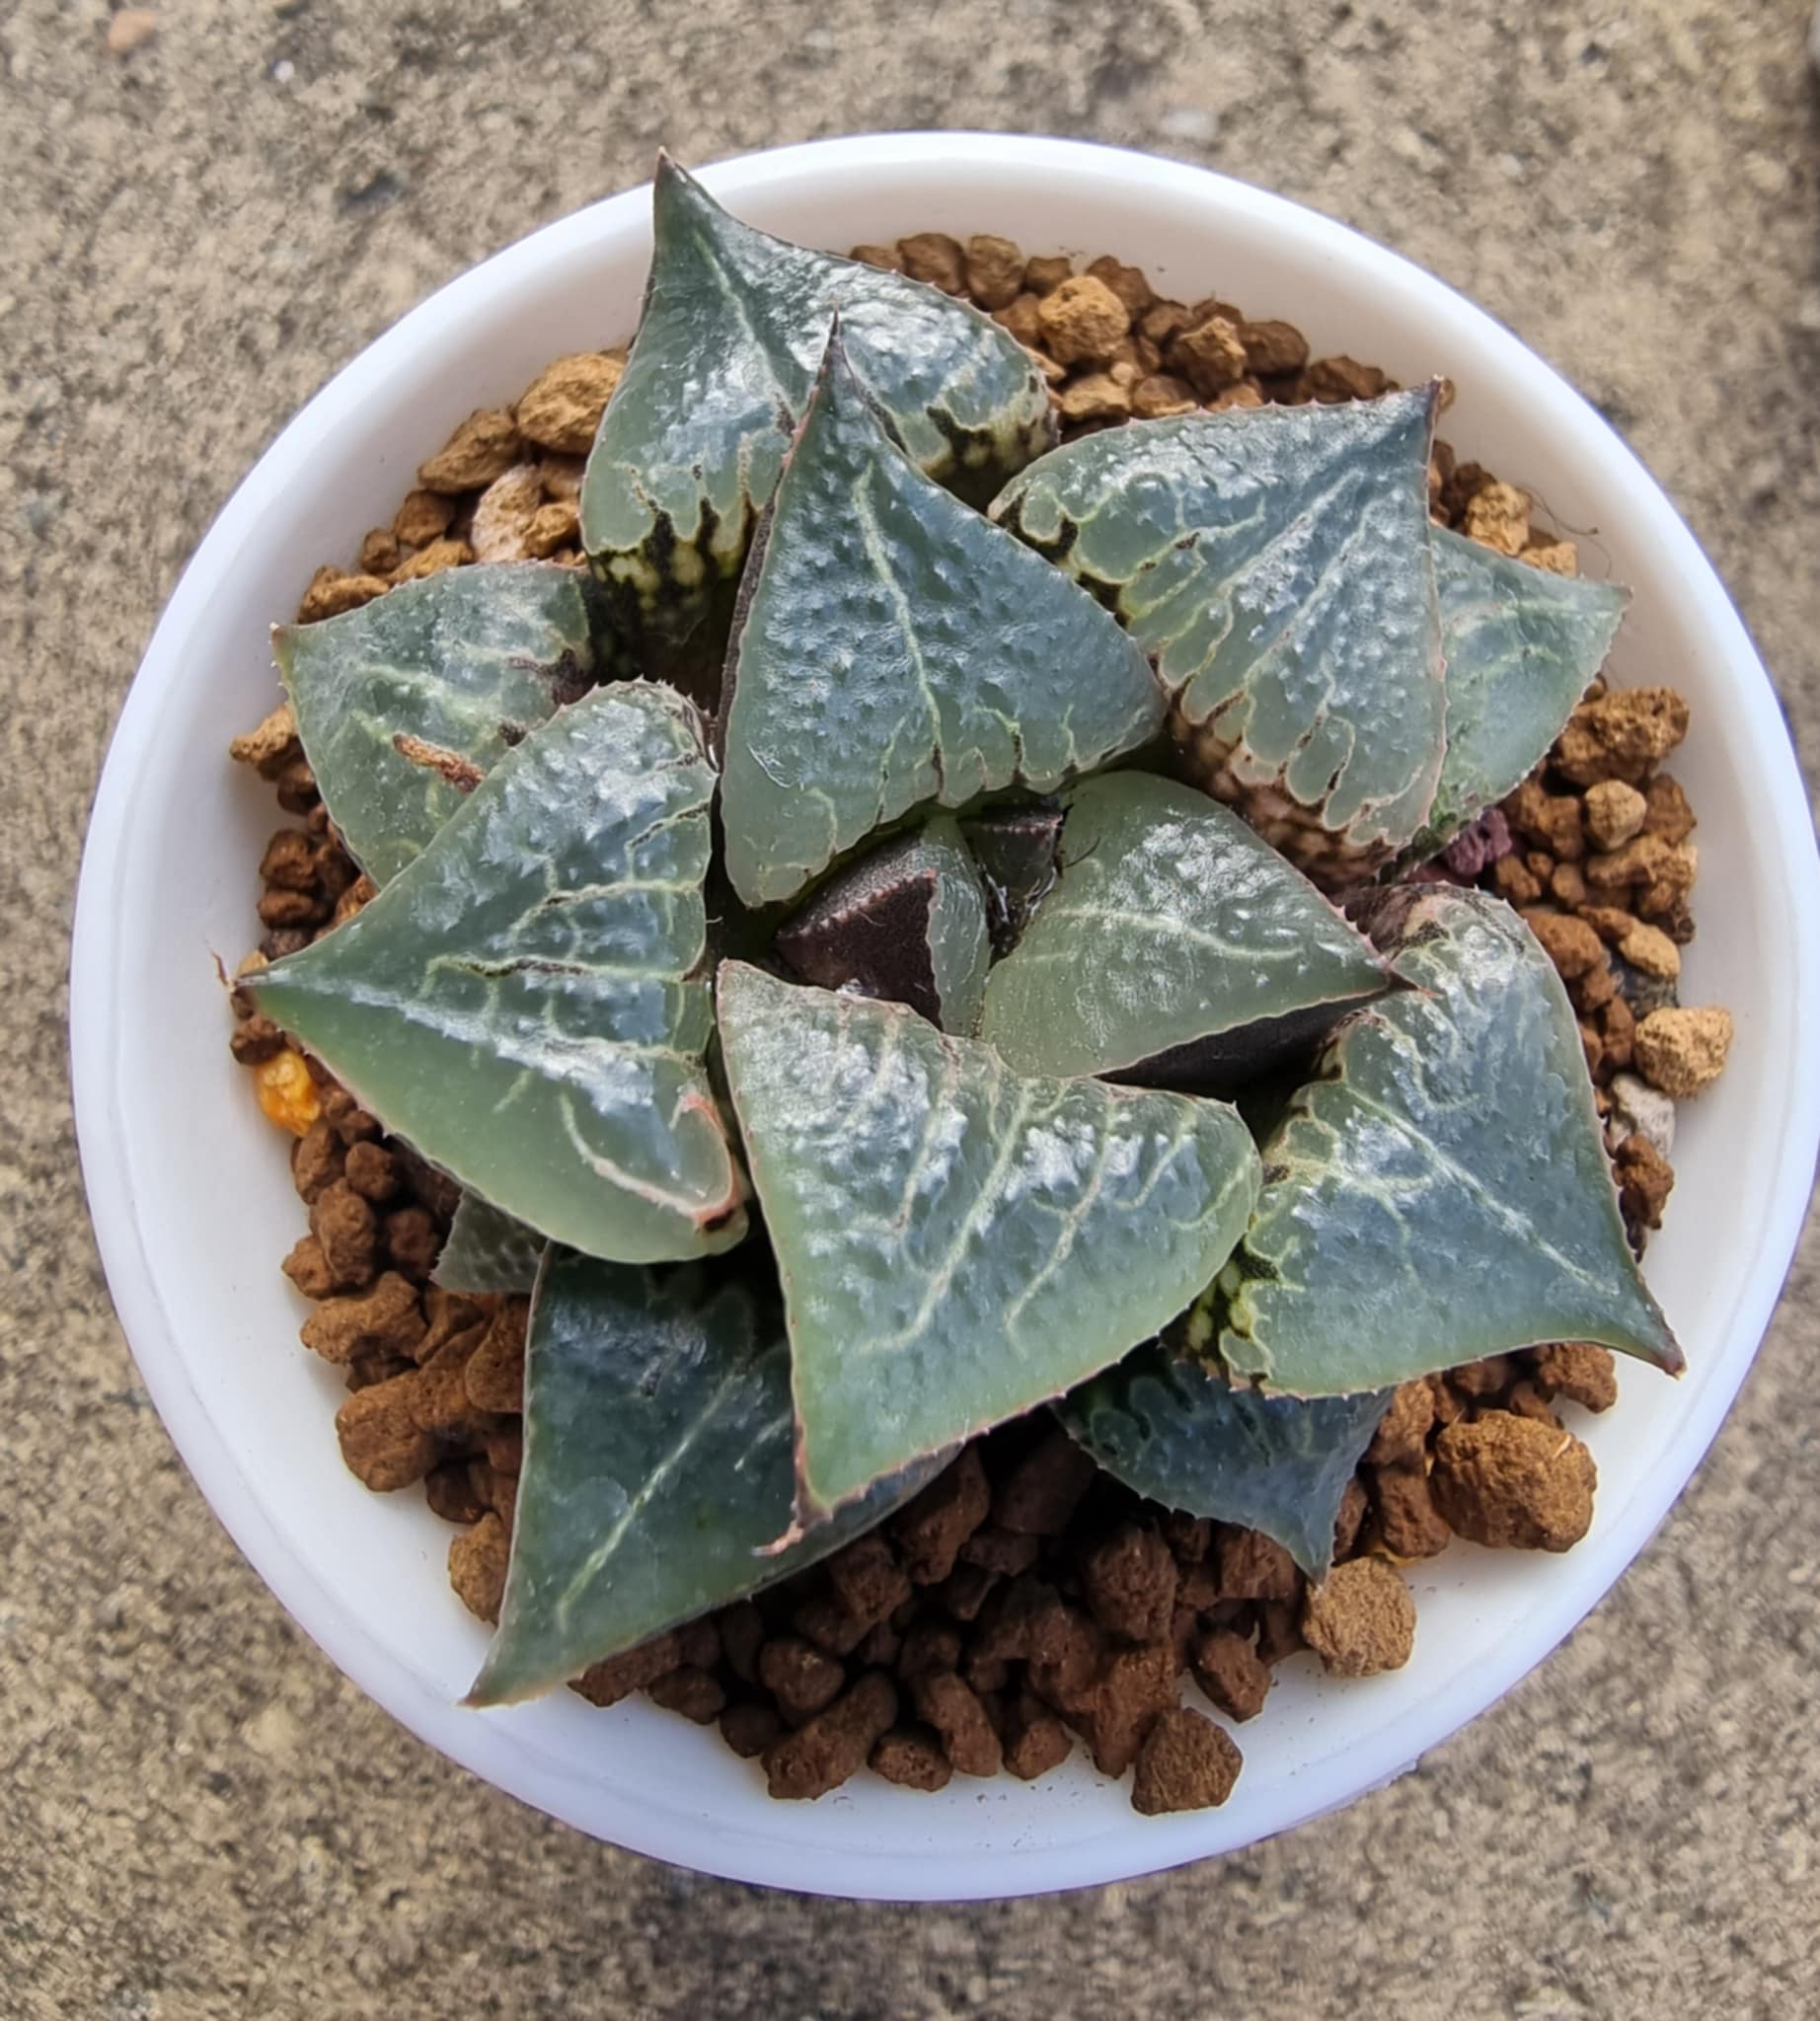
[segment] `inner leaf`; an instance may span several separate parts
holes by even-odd
[[[856,988],[860,993],[907,1005],[948,1032],[970,1035],[977,1030],[990,953],[984,890],[955,822],[938,815],[913,835],[886,843],[829,881],[776,936],[776,952],[799,978],[827,989]]]
[[[1011,953],[991,971],[981,1031],[1018,1071],[1070,1075],[1132,1071],[1135,1078],[1230,1088],[1315,1041],[1344,1010],[1387,987],[1389,970],[1373,948],[1310,883],[1232,811],[1183,785],[1139,773],[1117,773],[1082,782],[1068,796],[1059,878]]]
[[[1093,599],[1020,544],[923,476],[889,441],[835,338],[748,576],[728,656],[721,804],[728,877],[748,905],[786,901],[872,831],[927,803],[952,808],[1013,785],[1043,791],[1150,739],[1163,724],[1165,702],[1141,651]]]
[[[784,1284],[798,1425],[798,1509],[804,1520],[838,1506],[878,1478],[1044,1401],[1104,1367],[1182,1310],[1238,1238],[1257,1193],[1257,1155],[1233,1109],[1193,1097],[1013,1074],[990,1045],[947,1036],[903,1007],[786,984],[737,962],[720,968],[718,1000],[727,1076]]]
[[[436,1283],[449,1290],[469,1294],[521,1294],[531,1291],[547,1244],[546,1236],[471,1193],[461,1195],[433,1273]]]
[[[1443,759],[1444,700],[1438,614],[1428,548],[1427,471],[1437,391],[1431,387],[1366,402],[1198,413],[1105,430],[1051,452],[1010,485],[992,514],[1102,597],[1151,655],[1173,696],[1194,777],[1323,882],[1356,881],[1411,840],[1428,814]]]
[[[793,1475],[789,1350],[775,1299],[692,1265],[659,1273],[555,1252],[536,1293],[527,1337],[523,1459],[499,1626],[468,1703],[493,1706],[532,1696],[660,1632],[799,1571],[870,1528],[926,1483],[938,1461],[886,1482],[781,1552],[767,1550],[791,1524]]]
[[[1008,477],[1054,440],[1047,391],[1028,354],[1000,327],[970,307],[902,275],[792,245],[732,218],[667,157],[660,157],[654,184],[652,262],[641,328],[590,457],[581,494],[582,543],[612,598],[616,619],[671,673],[717,671],[734,580],[809,397],[835,311],[843,318],[855,369],[920,469],[982,504]]]
[[[1626,1238],[1572,1010],[1554,966],[1517,917],[1492,897],[1431,884],[1397,887],[1362,900],[1354,912],[1413,988],[1381,999],[1340,1025],[1320,1070],[1263,1147],[1264,1190],[1248,1234],[1217,1281],[1209,1302],[1218,1357],[1233,1373],[1300,1396],[1376,1389],[1486,1356],[1557,1340],[1595,1341],[1678,1372],[1683,1360],[1665,1319],[1643,1284]]]
[[[1389,1402],[1389,1390],[1315,1399],[1263,1395],[1159,1342],[1146,1345],[1055,1406],[1061,1424],[1098,1464],[1139,1494],[1164,1506],[1260,1531],[1284,1545],[1311,1579],[1323,1579],[1331,1562],[1335,1526],[1345,1489]]]
[[[274,628],[273,648],[318,787],[346,848],[376,884],[384,884],[417,855],[461,804],[466,789],[557,709],[592,688],[596,674],[591,586],[575,570],[547,563],[463,566],[401,585],[356,610],[315,624]]]
[[[426,848],[367,907],[333,934],[244,981],[263,1010],[299,1039],[382,1121],[486,1202],[562,1241],[621,1261],[680,1259],[727,1246],[743,1234],[742,1183],[703,1069],[713,1012],[699,970],[705,955],[704,877],[714,778],[696,711],[672,690],[618,683],[569,706],[500,760]]]

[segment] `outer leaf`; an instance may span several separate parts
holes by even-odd
[[[1151,655],[1173,694],[1198,776],[1314,874],[1334,882],[1362,876],[1412,839],[1428,813],[1443,758],[1444,699],[1438,619],[1428,550],[1427,470],[1436,393],[1432,387],[1368,402],[1188,415],[1103,431],[1053,452],[1014,482],[992,507],[995,516],[1101,594]]]
[[[855,988],[864,995],[905,1004],[948,1032],[969,1036],[977,1029],[990,956],[985,895],[973,861],[951,817],[938,815],[910,836],[885,844],[828,882],[776,936],[776,950],[799,978],[827,989]]]
[[[525,1447],[499,1628],[468,1702],[488,1706],[533,1695],[672,1626],[795,1573],[865,1532],[928,1481],[933,1462],[883,1484],[787,1549],[762,1555],[791,1522],[793,1434],[788,1348],[776,1304],[695,1266],[664,1272],[642,1271],[554,1251],[535,1298],[527,1341]]]
[[[789,900],[841,854],[921,804],[958,805],[1016,784],[1042,791],[1151,738],[1163,724],[1165,702],[1141,651],[1078,586],[927,479],[891,446],[836,340],[781,485],[762,548],[748,576],[729,653],[721,801],[728,877],[748,904]]]
[[[1346,1010],[1386,988],[1389,971],[1374,949],[1308,881],[1230,810],[1188,786],[1129,771],[1085,781],[1071,792],[1061,846],[1061,876],[1015,948],[990,974],[981,1032],[1017,1071],[1069,1075],[1133,1071],[1138,1080],[1192,1078],[1195,1085],[1231,1085],[1246,1081],[1288,1051],[1309,1047]]]
[[[597,657],[590,630],[591,585],[574,570],[553,564],[471,565],[402,585],[363,607],[319,623],[274,629],[273,650],[298,721],[300,737],[328,809],[351,854],[375,883],[384,884],[417,855],[463,801],[462,774],[483,775],[530,730],[594,684]]]
[[[680,647],[721,601],[721,624],[710,643],[718,659],[726,600],[809,396],[835,310],[842,316],[855,368],[919,468],[983,503],[1006,478],[1054,440],[1047,393],[1027,353],[1002,329],[967,306],[904,276],[790,245],[731,218],[676,164],[660,156],[654,184],[652,266],[641,329],[590,457],[581,497],[582,541],[630,633],[659,651]]]
[[[521,1294],[531,1291],[547,1244],[546,1236],[470,1193],[462,1194],[433,1274],[436,1282],[448,1290],[472,1294]]]
[[[834,1508],[880,1477],[1049,1398],[1110,1363],[1180,1310],[1232,1248],[1257,1193],[1256,1154],[1234,1110],[1197,1098],[1013,1075],[990,1046],[945,1036],[904,1008],[784,984],[739,963],[720,967],[718,999],[727,1075],[784,1282],[798,1423],[798,1507],[805,1517]]]
[[[1284,1545],[1306,1573],[1319,1581],[1329,1568],[1341,1496],[1389,1402],[1389,1391],[1311,1400],[1262,1394],[1153,1342],[1068,1396],[1056,1409],[1062,1424],[1094,1460],[1136,1492],[1168,1507],[1258,1530]]]
[[[1446,666],[1447,747],[1432,812],[1409,858],[1417,861],[1443,848],[1456,832],[1514,789],[1542,760],[1606,658],[1630,597],[1622,587],[1549,573],[1439,527],[1431,530]]]
[[[1359,908],[1375,938],[1415,989],[1380,1000],[1339,1027],[1318,1080],[1302,1091],[1264,1149],[1265,1189],[1248,1235],[1217,1282],[1211,1303],[1218,1356],[1231,1371],[1298,1395],[1335,1394],[1385,1386],[1491,1354],[1560,1339],[1593,1340],[1678,1371],[1683,1360],[1666,1321],[1642,1283],[1626,1239],[1572,1010],[1555,969],[1527,930],[1497,899],[1430,883],[1375,894]]]
[[[743,1233],[740,1179],[702,1068],[712,1015],[705,984],[692,978],[705,953],[704,876],[714,777],[693,709],[671,690],[618,683],[566,709],[496,765],[423,853],[351,921],[324,939],[246,980],[263,1010],[297,1036],[385,1123],[485,1201],[570,1245],[621,1260],[663,1260],[725,1247]]]

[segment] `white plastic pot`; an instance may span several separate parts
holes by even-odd
[[[1594,412],[1503,328],[1404,261],[1287,201],[1179,164],[1056,140],[950,133],[839,139],[751,156],[706,172],[709,187],[753,223],[833,250],[925,228],[1002,231],[1032,251],[1113,252],[1184,299],[1217,292],[1409,380],[1445,371],[1460,389],[1445,430],[1463,453],[1535,489],[1582,540],[1587,563],[1636,590],[1616,659],[1619,677],[1675,683],[1693,704],[1693,734],[1675,764],[1700,817],[1699,937],[1687,952],[1684,999],[1730,1006],[1738,1038],[1723,1082],[1683,1112],[1674,1198],[1647,1271],[1688,1351],[1684,1381],[1626,1366],[1620,1406],[1588,1431],[1602,1475],[1593,1534],[1562,1558],[1453,1549],[1410,1573],[1420,1616],[1414,1660],[1400,1675],[1330,1684],[1298,1658],[1242,1738],[1247,1767],[1223,1810],[1148,1820],[1077,1759],[1036,1785],[958,1778],[934,1798],[863,1777],[814,1805],[777,1804],[714,1734],[636,1702],[602,1713],[569,1693],[494,1714],[460,1709],[485,1642],[443,1576],[450,1532],[415,1495],[371,1496],[342,1468],[330,1421],[341,1385],[296,1340],[305,1308],[276,1268],[301,1228],[284,1150],[227,1052],[228,1018],[212,958],[236,959],[255,938],[256,858],[276,817],[268,790],[225,759],[225,744],[274,700],[266,627],[295,606],[311,566],[390,517],[416,467],[471,409],[509,401],[553,354],[630,336],[648,260],[648,190],[633,190],[541,231],[441,290],[349,365],[299,414],[225,507],[171,600],[123,708],[94,812],[82,876],[72,971],[72,1042],[82,1163],[110,1285],[148,1388],[203,1493],[279,1600],[336,1663],[423,1739],[497,1785],[602,1838],[706,1872],[827,1894],[904,1898],[997,1897],[1110,1881],[1237,1847],[1342,1804],[1394,1776],[1507,1690],[1597,1602],[1650,1535],[1714,1436],[1769,1320],[1802,1221],[1820,1130],[1820,881],[1805,797],[1772,687],[1711,566],[1651,479]]]

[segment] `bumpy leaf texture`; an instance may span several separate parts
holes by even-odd
[[[564,1242],[622,1262],[680,1259],[726,1247],[743,1234],[742,1183],[702,1067],[713,1016],[704,981],[705,916],[702,896],[714,777],[696,711],[672,690],[617,683],[566,709],[499,761],[429,844],[365,909],[334,934],[245,980],[263,1010],[323,1061],[371,1112],[483,1200]]]
[[[1515,788],[1543,759],[1609,653],[1630,596],[1623,587],[1550,573],[1438,527],[1431,530],[1446,669],[1447,746],[1433,809],[1407,859],[1418,861],[1444,847],[1454,834]]]
[[[1322,894],[1232,811],[1189,786],[1138,772],[1091,778],[1070,791],[1061,842],[1061,874],[1011,953],[991,970],[981,1032],[1018,1072],[1068,1075],[1130,1072],[1132,1078],[1225,1088],[1240,1085],[1287,1054],[1308,1050],[1346,1010],[1383,990],[1391,978],[1382,957]]]
[[[1013,785],[1043,791],[1152,738],[1163,725],[1165,702],[1142,653],[1092,597],[922,474],[886,438],[874,410],[845,361],[844,335],[834,339],[742,591],[727,665],[721,807],[728,878],[747,905],[786,901],[873,831],[928,803],[952,808]]]
[[[872,1526],[926,1483],[940,1462],[929,1462],[885,1483],[783,1550],[769,1550],[791,1523],[793,1471],[789,1351],[775,1300],[693,1265],[660,1272],[607,1264],[554,1251],[534,1300],[527,1340],[524,1456],[500,1623],[468,1702],[491,1706],[535,1695],[669,1627],[797,1572]]]
[[[948,1032],[970,1036],[977,1030],[991,951],[984,889],[953,818],[939,815],[909,836],[887,842],[824,884],[776,936],[776,951],[798,978],[827,989],[853,988],[866,995],[907,1005]]]
[[[1106,430],[1054,451],[1018,478],[993,505],[992,514],[1102,597],[1154,659],[1172,694],[1196,777],[1324,883],[1352,882],[1386,861],[1416,835],[1429,811],[1443,760],[1445,708],[1437,607],[1428,545],[1427,470],[1437,391],[1431,387],[1367,402],[1200,413]]]
[[[581,492],[582,543],[611,595],[616,618],[660,668],[695,644],[718,658],[733,583],[809,396],[835,311],[842,316],[854,367],[918,467],[982,505],[1004,480],[1054,440],[1047,392],[1028,354],[1002,329],[964,304],[898,274],[787,244],[732,218],[675,164],[660,156],[653,190],[653,255],[644,317],[622,380],[596,437]]]
[[[1014,1075],[989,1045],[945,1036],[905,1008],[783,983],[740,963],[720,968],[718,1000],[726,1072],[784,1284],[798,1422],[798,1511],[805,1521],[840,1505],[877,1479],[1052,1397],[1109,1364],[1183,1309],[1237,1241],[1257,1193],[1257,1155],[1233,1109],[1194,1097]]]
[[[1066,1430],[1097,1463],[1139,1494],[1168,1507],[1260,1531],[1280,1542],[1311,1577],[1321,1580],[1330,1566],[1339,1502],[1390,1399],[1389,1390],[1315,1399],[1263,1395],[1160,1343],[1150,1343],[1064,1399],[1055,1409]]]
[[[1322,1067],[1263,1148],[1264,1190],[1248,1234],[1217,1281],[1209,1302],[1218,1356],[1231,1372],[1295,1395],[1318,1396],[1379,1388],[1489,1355],[1561,1339],[1596,1341],[1677,1372],[1683,1358],[1630,1254],[1606,1158],[1573,1012],[1552,963],[1520,921],[1499,900],[1439,885],[1412,885],[1371,895],[1354,910],[1413,988],[1379,1000],[1338,1027]]]
[[[531,1291],[547,1244],[545,1235],[470,1193],[462,1194],[433,1273],[436,1282],[447,1289],[467,1294],[522,1294]]]
[[[272,646],[324,802],[350,853],[376,884],[384,884],[417,855],[461,804],[466,791],[533,728],[593,685],[597,669],[592,586],[574,570],[554,565],[515,563],[467,566],[402,585],[358,609],[316,624],[275,628]]]

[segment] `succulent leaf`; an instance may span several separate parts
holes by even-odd
[[[929,803],[953,808],[1014,785],[1043,791],[1152,738],[1163,724],[1165,701],[1142,652],[1081,588],[924,476],[893,447],[844,356],[844,332],[834,338],[743,588],[728,656],[721,801],[727,874],[746,904],[784,902],[872,832]]]
[[[1194,1097],[1012,1074],[991,1046],[944,1035],[903,1007],[786,984],[737,962],[720,967],[718,997],[726,1073],[784,1285],[798,1423],[798,1510],[805,1520],[839,1506],[875,1480],[1056,1395],[1113,1361],[1177,1313],[1230,1252],[1257,1195],[1257,1155],[1234,1110]]]
[[[1437,526],[1431,530],[1446,670],[1447,746],[1433,808],[1407,859],[1419,861],[1442,848],[1461,829],[1515,788],[1541,762],[1607,657],[1630,599],[1629,591],[1613,585],[1551,573]]]
[[[680,1259],[726,1247],[743,1234],[742,1182],[702,1067],[713,1011],[699,971],[705,953],[704,880],[714,775],[694,709],[669,689],[616,683],[567,708],[500,760],[426,848],[361,912],[333,934],[245,980],[262,1010],[302,1041],[380,1120],[484,1200],[573,1247],[625,1261]]]
[[[623,625],[662,664],[695,642],[694,661],[718,663],[733,582],[807,403],[835,311],[842,317],[854,368],[918,468],[982,504],[1012,473],[1054,440],[1047,391],[1029,356],[1005,331],[970,307],[903,275],[791,245],[732,218],[685,171],[661,157],[654,182],[652,262],[642,326],[590,456],[581,495],[582,542]]]
[[[273,648],[318,788],[350,854],[376,884],[384,884],[418,854],[459,806],[472,785],[531,730],[594,684],[598,662],[590,621],[596,593],[578,571],[555,565],[514,563],[461,567],[401,585],[362,607],[315,624],[274,628]]]
[[[435,1282],[448,1290],[468,1294],[524,1294],[532,1290],[548,1239],[541,1234],[469,1192],[462,1194],[433,1273]]]
[[[951,817],[938,815],[908,837],[887,842],[824,884],[776,936],[777,952],[798,978],[826,989],[856,988],[863,995],[907,1005],[948,1032],[969,1036],[977,1029],[990,956],[985,895],[974,863]]]
[[[1345,1488],[1389,1402],[1389,1390],[1315,1399],[1265,1395],[1159,1342],[1152,1342],[1074,1392],[1054,1408],[1064,1427],[1096,1463],[1139,1494],[1170,1508],[1260,1531],[1282,1544],[1311,1578],[1322,1579],[1331,1563],[1336,1519]]]
[[[1013,951],[990,972],[981,1032],[1019,1073],[1114,1074],[1226,1088],[1247,1081],[1289,1051],[1308,1048],[1347,1010],[1386,988],[1390,973],[1375,949],[1317,889],[1232,811],[1189,786],[1129,771],[1086,780],[1068,793],[1059,877]]]
[[[1010,484],[992,514],[1103,597],[1151,656],[1177,705],[1177,732],[1190,747],[1196,776],[1323,882],[1355,881],[1409,843],[1428,814],[1443,759],[1444,700],[1438,614],[1427,541],[1427,470],[1437,390],[1430,387],[1365,402],[1198,413],[1105,430],[1051,452]]]
[[[1063,809],[1051,803],[1033,806],[994,808],[963,823],[961,829],[980,874],[986,894],[989,930],[994,953],[1003,957],[1015,945],[1031,916],[1057,881]]]
[[[1248,1234],[1215,1284],[1206,1306],[1218,1357],[1230,1371],[1283,1392],[1310,1397],[1379,1388],[1497,1353],[1561,1339],[1595,1341],[1678,1372],[1681,1351],[1638,1272],[1625,1235],[1572,1010],[1554,966],[1525,927],[1498,899],[1435,884],[1395,887],[1360,901],[1354,913],[1414,988],[1379,999],[1338,1027],[1315,1081],[1303,1088],[1263,1149],[1265,1187]]]
[[[775,1299],[693,1264],[665,1271],[640,1270],[556,1251],[534,1297],[527,1338],[523,1460],[499,1627],[468,1702],[490,1706],[532,1696],[677,1624],[797,1572],[860,1534],[925,1484],[938,1461],[889,1480],[784,1549],[771,1549],[791,1524],[793,1472],[789,1350]]]

